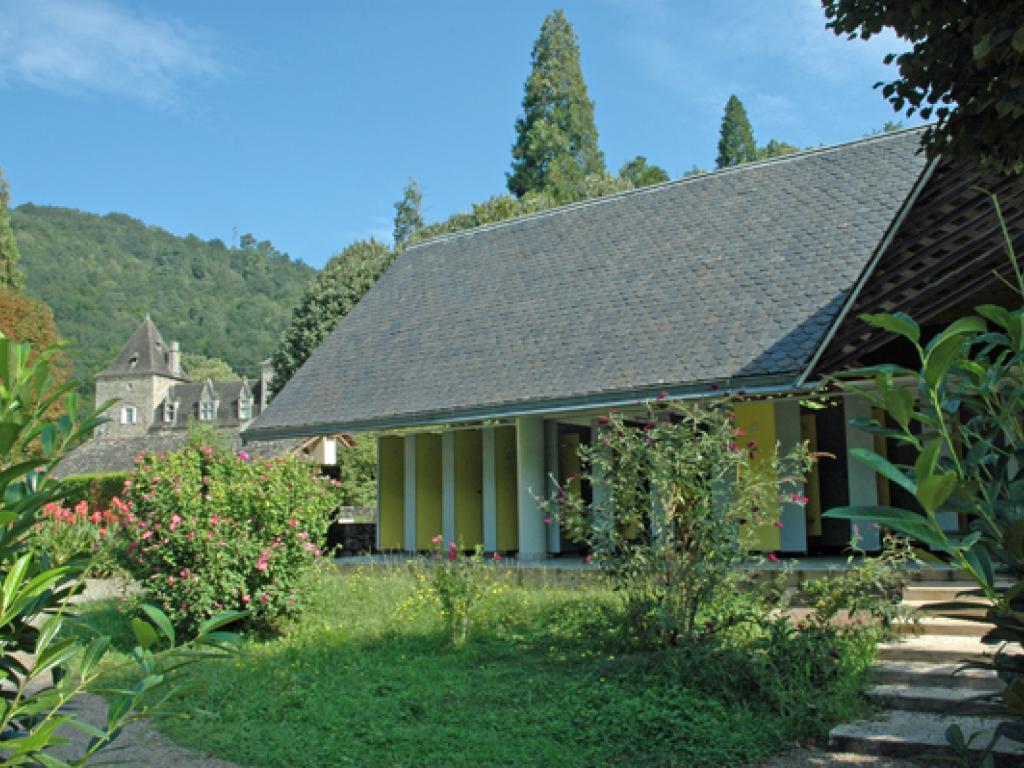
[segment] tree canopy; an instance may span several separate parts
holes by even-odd
[[[757,149],[751,125],[744,106],[736,95],[731,95],[726,104],[721,124],[716,167],[723,168],[736,165],[757,159]]]
[[[29,343],[32,349],[31,360],[46,348],[61,342],[51,309],[43,303],[9,286],[0,287],[0,331],[6,337],[20,343]],[[62,349],[53,359],[51,371],[57,384],[67,381],[71,374],[71,365],[66,354]]]
[[[234,371],[254,375],[260,363],[272,352],[314,270],[287,257],[265,242],[253,242],[250,248],[229,249],[220,241],[204,241],[195,236],[179,237],[122,214],[95,215],[62,208],[23,205],[11,211],[12,225],[17,236],[26,277],[24,290],[52,307],[61,336],[78,341],[69,351],[76,368],[75,376],[91,387],[91,376],[114,358],[148,311],[166,339],[179,341],[183,351],[223,359]]]
[[[619,172],[620,178],[628,180],[634,188],[638,188],[650,185],[669,181],[669,175],[664,169],[656,165],[648,163],[646,157],[638,155],[623,165]]]
[[[985,168],[999,172],[1024,173],[1024,35],[1024,9],[1020,0],[911,0],[907,2],[864,2],[860,0],[822,0],[829,27],[837,35],[867,39],[887,28],[913,45],[911,50],[898,55],[889,53],[883,61],[897,64],[900,77],[881,85],[883,95],[897,112],[937,121],[926,130],[923,141],[930,157],[944,155],[980,162]]]
[[[195,353],[183,352],[181,356],[181,365],[185,374],[194,381],[203,381],[210,379],[216,382],[224,382],[237,381],[242,377],[233,370],[224,360]]]
[[[15,288],[21,287],[22,277],[17,266],[19,259],[18,243],[11,225],[9,207],[9,186],[0,168],[0,286]]]
[[[308,285],[272,358],[274,377],[271,386],[273,392],[278,392],[341,320],[374,284],[394,260],[394,252],[382,243],[372,239],[353,243],[327,262],[323,269]]]
[[[561,190],[574,190],[584,177],[605,172],[604,157],[598,146],[598,134],[594,117],[594,103],[589,98],[580,63],[580,53],[576,34],[562,10],[557,10],[545,19],[532,51],[532,68],[524,89],[523,114],[515,123],[517,138],[512,151],[512,172],[507,175],[508,190],[520,199],[529,192],[556,190],[556,196],[573,196]]]

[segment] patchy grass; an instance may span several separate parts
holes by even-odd
[[[497,582],[489,587],[466,646],[454,651],[446,648],[440,618],[416,596],[421,585],[415,574],[399,570],[350,570],[320,574],[310,588],[310,608],[280,639],[248,642],[244,658],[205,665],[193,673],[195,687],[181,702],[193,717],[159,726],[177,741],[241,764],[264,766],[585,766],[626,764],[637,766],[727,766],[751,763],[800,741],[823,736],[832,723],[866,711],[859,693],[872,653],[872,640],[793,632],[776,625],[710,644],[665,650],[641,649],[620,636],[616,596],[601,588],[518,587]],[[124,619],[111,601],[87,609],[84,622],[129,644]]]

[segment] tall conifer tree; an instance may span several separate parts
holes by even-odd
[[[716,162],[718,168],[732,166],[757,159],[758,153],[750,122],[741,101],[735,95],[731,95],[726,105],[721,125],[718,155]]]
[[[9,199],[9,187],[0,169],[0,286],[5,286],[16,289],[21,287],[22,277],[17,268],[19,253],[16,239],[10,221],[10,215],[8,207]]]
[[[402,248],[416,232],[423,228],[424,222],[421,211],[422,193],[418,181],[410,178],[408,183],[404,189],[402,199],[394,204],[395,212],[393,234],[395,248]]]
[[[507,175],[508,190],[519,197],[533,191],[562,189],[578,184],[586,175],[605,172],[604,157],[598,146],[598,136],[594,116],[594,103],[590,100],[581,70],[578,40],[563,11],[557,10],[545,19],[532,51],[532,70],[525,84],[522,115],[516,122],[517,139],[512,151],[512,172]]]

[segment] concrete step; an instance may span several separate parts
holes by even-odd
[[[957,601],[969,604],[955,609],[931,607],[937,605],[941,605],[945,603],[937,603],[931,600],[925,601],[910,600],[904,599],[900,605],[913,611],[915,615],[923,616],[932,615],[975,616],[983,618],[992,604],[976,599],[961,599]]]
[[[917,684],[876,684],[867,689],[866,694],[878,704],[889,709],[952,715],[999,715],[1005,710],[999,697],[1000,688],[981,690],[944,686],[924,686]]]
[[[829,735],[829,747],[836,751],[854,752],[858,754],[930,759],[938,754],[949,754],[944,732],[950,725],[958,724],[967,738],[975,732],[983,733],[971,745],[979,750],[984,747],[1002,718],[954,715],[941,715],[930,713],[893,710],[885,713],[876,718],[845,723],[833,728]],[[1024,761],[1024,745],[1001,737],[993,752],[997,765],[1021,765]]]
[[[981,643],[979,637],[947,635],[924,635],[909,637],[898,641],[881,643],[877,646],[879,659],[883,661],[914,661],[938,663],[972,660],[989,660],[1001,646]],[[1024,653],[1020,646],[1007,646],[1005,652],[1009,655],[1020,655]]]
[[[968,668],[963,670],[962,664],[953,662],[905,661],[878,661],[869,669],[869,677],[875,684],[892,685],[902,684],[934,687],[954,687],[978,691],[997,691],[1003,689],[1004,685],[994,670]]]
[[[981,637],[988,633],[993,627],[991,624],[964,619],[927,616],[897,623],[897,630],[902,634],[916,636],[950,636]]]

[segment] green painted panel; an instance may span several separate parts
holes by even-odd
[[[495,428],[495,479],[497,530],[497,549],[503,551],[518,550],[517,480],[516,457],[516,433],[513,425]]]
[[[384,436],[379,439],[378,446],[379,473],[378,484],[379,518],[378,522],[380,549],[403,549],[404,514],[404,441],[402,437]]]
[[[429,550],[433,546],[431,538],[442,533],[442,439],[440,434],[418,434],[416,438],[416,549]]]
[[[467,549],[483,543],[482,510],[482,433],[477,430],[460,430],[454,432],[455,509],[456,539]]]

